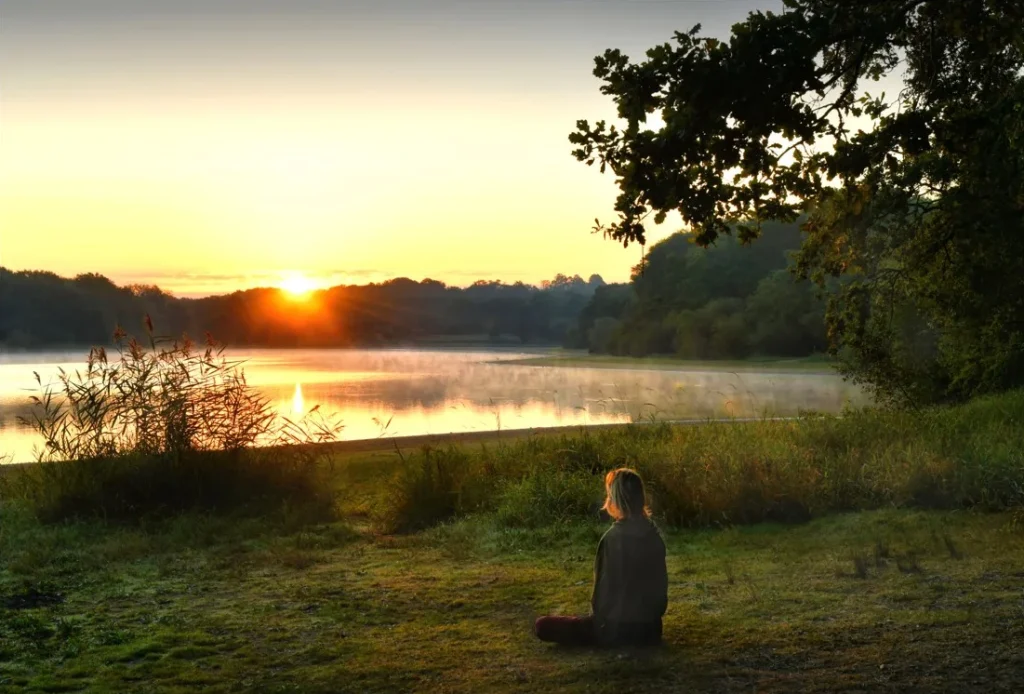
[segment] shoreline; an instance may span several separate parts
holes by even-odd
[[[800,417],[738,417],[734,418],[713,418],[626,422],[492,430],[427,434],[416,434],[401,436],[346,440],[309,444],[327,454],[337,453],[341,454],[372,453],[415,450],[424,446],[455,445],[459,446],[502,441],[513,441],[536,436],[553,436],[574,433],[584,434],[594,430],[604,430],[634,426],[646,426],[661,424],[676,426],[694,426],[725,423],[730,424],[793,421]],[[0,464],[0,471],[28,465],[37,465],[39,461],[19,461]],[[258,447],[267,450],[290,448],[290,446]]]
[[[681,374],[729,374],[741,379],[747,374],[763,374],[768,376],[793,377],[838,376],[829,363],[817,357],[785,359],[711,360],[680,360],[670,356],[654,357],[628,357],[605,355],[592,355],[581,351],[548,349],[528,350],[502,350],[492,348],[482,351],[474,363],[498,366],[517,366],[544,369],[596,369],[613,371],[658,372]],[[516,439],[537,435],[581,432],[587,429],[623,426],[630,422],[619,422],[546,426],[518,429],[492,429],[488,430],[406,435],[380,438],[347,440],[318,444],[339,453],[353,453],[416,448],[426,445],[464,445],[507,438]],[[669,424],[691,425],[716,421],[761,421],[764,417],[743,419],[706,417],[663,421]],[[452,347],[427,349],[408,346],[392,346],[376,350],[384,352],[418,351],[445,353]],[[21,451],[26,457],[9,461],[0,460],[0,469],[34,463],[30,451]],[[252,352],[236,355],[243,362],[250,356],[275,352],[275,348],[249,348]],[[72,357],[68,352],[53,352],[48,356]],[[286,347],[285,352],[319,351]],[[18,355],[8,354],[14,363],[18,363]],[[347,351],[343,348],[332,348],[326,351]],[[5,355],[0,351],[0,363]]]
[[[604,430],[636,426],[648,426],[662,424],[673,426],[696,426],[709,424],[795,421],[800,417],[737,417],[733,418],[716,418],[645,421],[508,429],[465,432],[453,432],[442,434],[425,434],[331,442],[313,445],[339,452],[371,452],[396,449],[405,450],[433,444],[466,444],[496,441],[504,439],[520,439],[535,436],[556,435],[570,433],[586,433],[592,430]]]
[[[688,360],[653,357],[621,357],[602,355],[570,355],[558,354],[489,361],[491,364],[575,369],[584,368],[619,370],[716,373],[759,373],[773,375],[823,375],[840,377],[839,373],[827,362],[797,359],[789,360],[746,361],[740,360]]]

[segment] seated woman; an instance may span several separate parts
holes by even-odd
[[[666,549],[659,532],[651,520],[642,480],[634,470],[622,468],[607,473],[605,482],[607,497],[603,508],[615,521],[599,542],[595,564],[595,580],[591,603],[593,615],[582,617],[541,616],[535,623],[535,633],[540,640],[569,645],[626,646],[655,644],[661,641],[662,621],[667,605]]]

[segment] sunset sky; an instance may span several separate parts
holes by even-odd
[[[301,273],[321,284],[361,283],[399,276],[466,284],[480,278],[536,283],[560,272],[623,281],[640,253],[588,233],[595,217],[610,221],[615,192],[613,180],[573,160],[567,137],[577,119],[611,117],[612,106],[591,74],[594,56],[614,46],[639,59],[645,49],[701,22],[706,35],[722,37],[753,8],[780,10],[782,0],[4,0],[0,5],[0,265],[13,269],[44,269],[67,275],[98,271],[119,282],[151,282],[186,296],[277,284],[288,273]],[[650,235],[656,240],[677,229],[668,223]]]

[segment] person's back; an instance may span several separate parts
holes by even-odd
[[[655,525],[644,514],[616,521],[606,533],[599,544],[595,568],[595,583],[592,598],[592,607],[598,639],[602,642],[648,642],[660,640],[662,619],[667,607],[667,578],[665,545]]]
[[[623,468],[610,472],[606,477],[607,498],[603,509],[616,521],[601,539],[595,562],[595,580],[591,603],[592,615],[584,617],[540,617],[535,624],[535,633],[540,639],[570,645],[644,645],[660,642],[662,625],[661,619],[667,608],[667,577],[665,544],[650,517],[642,480],[634,471]]]

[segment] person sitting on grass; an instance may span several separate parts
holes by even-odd
[[[534,627],[535,635],[544,641],[577,646],[637,646],[658,644],[661,640],[662,619],[667,607],[667,577],[665,544],[657,528],[650,519],[643,482],[635,471],[621,467],[608,473],[605,482],[607,496],[603,509],[616,521],[600,540],[595,561],[595,579],[591,601],[592,615],[582,617],[548,616],[537,618]]]

